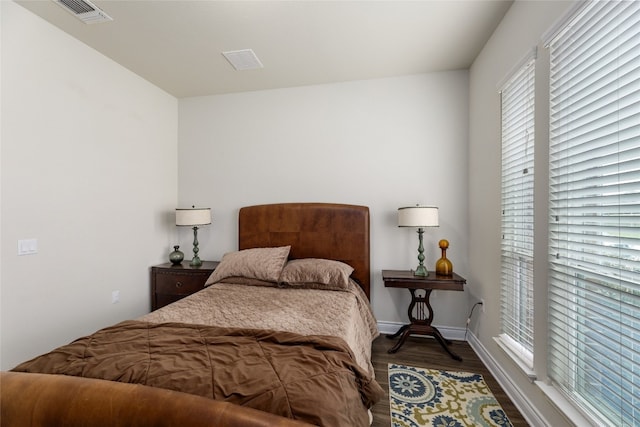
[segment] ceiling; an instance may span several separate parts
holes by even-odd
[[[512,0],[386,0],[353,1],[343,0],[252,1],[182,0],[97,0],[91,1],[115,20],[105,23],[85,24],[51,0],[28,0],[16,2],[176,97],[187,97],[388,77],[468,68],[510,6]],[[236,71],[223,56],[222,51],[252,49],[264,65],[261,69]]]

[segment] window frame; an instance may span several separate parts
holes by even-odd
[[[533,305],[534,267],[534,217],[535,165],[535,77],[536,51],[532,50],[516,67],[500,89],[501,113],[501,143],[502,147],[501,170],[501,283],[500,298],[501,302],[500,323],[501,333],[494,339],[498,344],[533,381],[535,379],[534,366],[534,326]],[[524,150],[524,155],[517,154],[519,150]]]
[[[606,289],[607,284],[616,273],[612,272],[617,268],[621,279],[628,280],[623,278],[625,269],[619,266],[609,265],[600,261],[608,249],[598,249],[612,238],[604,234],[596,228],[609,219],[615,216],[610,212],[595,216],[592,224],[584,223],[586,216],[566,220],[564,226],[567,230],[558,230],[561,214],[558,210],[559,185],[556,176],[561,167],[557,165],[558,159],[558,130],[560,126],[556,112],[566,114],[564,110],[555,108],[554,99],[554,71],[553,58],[550,62],[549,136],[549,183],[549,210],[548,265],[549,283],[548,308],[549,312],[548,323],[549,330],[548,334],[549,360],[547,366],[547,372],[550,384],[538,383],[545,393],[555,396],[559,395],[574,405],[577,411],[598,423],[610,423],[617,424],[625,421],[622,414],[619,419],[607,418],[599,408],[605,407],[602,402],[611,401],[615,386],[599,393],[600,397],[596,396],[589,399],[584,398],[580,393],[579,389],[584,385],[587,389],[595,386],[607,388],[607,384],[600,380],[589,384],[588,377],[593,372],[601,376],[608,372],[606,356],[612,352],[606,349],[594,355],[588,356],[588,352],[601,345],[601,341],[608,339],[608,335],[601,334],[595,339],[589,340],[587,334],[583,335],[577,332],[581,328],[606,328],[615,329],[619,326],[611,327],[611,323],[604,312],[609,296],[599,294],[597,288]],[[587,14],[594,12],[600,7],[605,8],[609,6],[603,3],[599,5],[593,2],[583,4],[583,8],[573,12],[572,16],[547,44],[548,49],[552,49],[554,43],[567,36],[571,30],[582,29],[577,25],[586,16],[590,16],[591,22],[596,22],[596,17]],[[640,399],[629,392],[632,399],[639,399],[625,402],[625,390],[623,386],[620,393],[619,414],[624,413],[626,407],[634,407]],[[562,287],[558,285],[560,268],[567,268],[566,272],[575,271],[570,275],[564,274],[564,278],[573,277],[570,284],[564,290],[568,296],[561,296]],[[559,234],[570,229],[575,231],[573,235],[578,237],[567,237],[565,249],[560,248],[560,241]],[[554,325],[553,320],[563,315],[562,310],[568,311],[566,315],[569,320],[563,325]],[[621,372],[619,384],[632,381],[631,389],[637,388],[636,382],[638,378],[630,379]],[[572,67],[579,66],[580,61],[591,57],[593,55],[583,54],[576,59],[567,62]],[[637,85],[640,84],[640,66],[635,62],[637,68],[632,68],[635,80],[630,80]],[[612,263],[620,263],[623,258],[624,248],[620,248],[617,255],[611,256]],[[618,312],[620,329],[624,329],[622,304]],[[634,337],[640,335],[640,322],[637,326],[629,327]],[[577,298],[582,302],[566,308],[564,302]],[[587,94],[596,84],[588,84],[587,89],[578,92],[581,97]],[[631,422],[637,422],[640,418],[640,413],[636,411],[630,415]],[[586,35],[582,35],[574,41],[578,44],[589,42]],[[618,31],[623,26],[618,23],[610,26],[609,33]],[[640,10],[637,6],[633,14],[636,23],[640,21]],[[589,173],[588,179],[595,181],[599,176],[596,170]],[[576,250],[583,254],[572,262],[570,252],[577,253]],[[639,107],[639,111],[632,111],[633,117],[640,118],[640,103],[636,103]],[[595,193],[597,186],[589,197],[596,199],[604,197]],[[619,63],[614,63],[612,69],[618,72],[621,68]],[[601,43],[607,37],[597,37],[594,43]],[[575,210],[579,208],[571,206],[572,202],[567,202],[567,209]],[[563,267],[555,266],[558,262],[556,256],[562,259]],[[585,143],[591,143],[598,140],[594,137],[589,137]],[[564,360],[557,356],[563,353],[571,355]],[[631,350],[631,357],[639,358],[638,352]],[[640,32],[636,31],[633,40],[640,40]],[[593,102],[599,102],[603,97],[594,95]],[[576,160],[577,153],[572,153],[567,159]],[[614,110],[617,115],[620,111],[620,104],[616,104]],[[602,81],[611,76],[611,72],[605,72]],[[632,217],[637,218],[640,214],[638,210],[632,213]],[[640,235],[634,240],[640,248]],[[624,335],[620,335],[621,348],[625,348],[622,342]],[[630,2],[622,7],[635,7]],[[624,365],[624,357],[620,354],[621,361],[620,365]],[[621,7],[620,3],[612,3],[613,7]],[[580,317],[585,318],[584,323],[577,322]],[[602,61],[592,60],[595,65],[597,61],[599,68]],[[581,226],[584,234],[577,233]],[[585,114],[595,114],[587,109]],[[620,236],[620,225],[618,225],[618,239]],[[604,15],[605,19],[610,21],[610,16]],[[636,249],[637,254],[640,258],[640,249]],[[601,366],[600,372],[593,367]],[[612,164],[621,165],[619,158],[617,162]],[[640,133],[634,137],[639,141]],[[615,206],[622,206],[619,200]],[[632,24],[628,28],[638,28]],[[638,170],[640,170],[640,160],[638,160]],[[637,300],[635,310],[639,310]],[[579,184],[571,182],[572,187]],[[630,338],[637,342],[639,338]],[[581,370],[580,366],[589,366]],[[611,176],[618,176],[614,171]],[[640,282],[633,285],[640,287]],[[619,143],[618,137],[614,143]],[[615,121],[619,126],[620,120]],[[607,274],[608,269],[613,273]],[[588,238],[590,232],[593,237]],[[587,246],[594,246],[586,250]],[[599,275],[600,279],[593,279]],[[627,307],[627,311],[634,308]],[[572,331],[572,324],[576,332]],[[632,139],[635,133],[631,132]],[[581,289],[583,283],[586,287]],[[640,183],[637,179],[634,183]],[[632,46],[637,47],[640,43]],[[584,215],[590,214],[585,211]],[[588,232],[589,227],[593,230]],[[574,322],[569,321],[573,318]]]

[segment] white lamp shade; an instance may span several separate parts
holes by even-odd
[[[402,207],[398,209],[398,227],[435,227],[439,226],[438,208],[431,206],[414,206],[412,207]]]
[[[211,224],[211,212],[210,208],[194,208],[190,209],[176,209],[176,226],[191,226],[206,225]]]

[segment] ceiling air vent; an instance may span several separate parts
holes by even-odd
[[[113,19],[98,7],[94,4],[87,0],[52,0],[56,3],[85,23],[89,24],[113,21]]]
[[[229,51],[221,52],[224,56],[235,69],[239,71],[263,68],[263,64],[261,62],[254,53],[252,49],[242,49],[244,50]]]

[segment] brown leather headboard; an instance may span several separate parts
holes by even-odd
[[[239,214],[239,250],[258,247],[271,247],[291,245],[290,259],[319,258],[338,260],[351,265],[354,269],[352,276],[359,282],[366,295],[370,298],[370,273],[369,208],[364,206],[322,203],[283,203],[251,206],[241,208]]]

